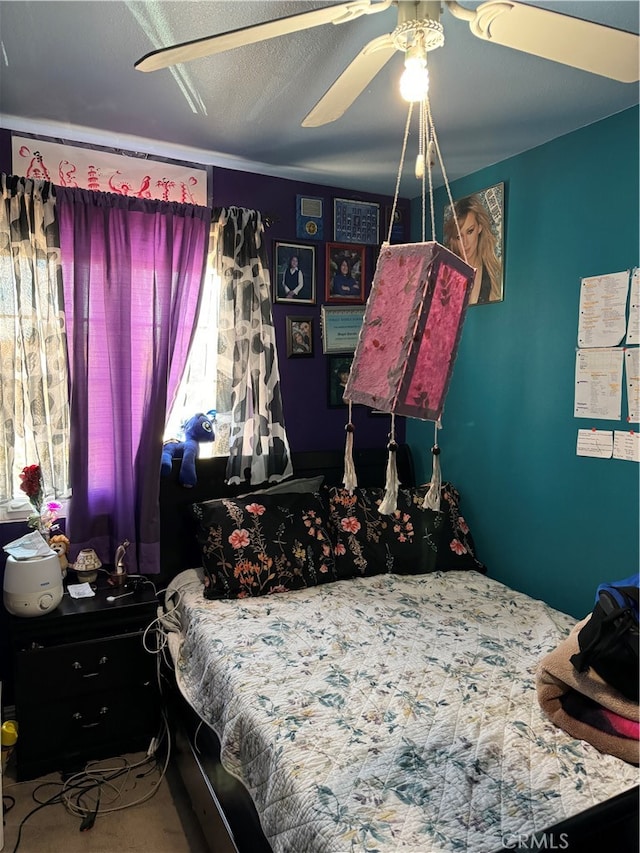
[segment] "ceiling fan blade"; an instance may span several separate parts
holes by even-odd
[[[491,0],[480,5],[470,23],[471,31],[478,37],[528,53],[625,83],[637,82],[640,77],[640,52],[638,35],[551,11],[506,0]],[[455,15],[455,3],[447,2],[448,6]]]
[[[369,0],[353,0],[347,2],[253,25],[235,30],[159,49],[148,53],[134,64],[135,69],[148,72],[226,51],[231,49],[329,23],[340,24],[354,19],[364,14],[373,14],[388,9],[393,0],[380,0],[376,2]]]
[[[368,43],[322,97],[301,123],[303,127],[315,127],[332,122],[340,118],[397,50],[390,33],[386,34]]]

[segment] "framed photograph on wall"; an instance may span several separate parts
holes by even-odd
[[[477,270],[468,305],[487,304],[501,302],[504,298],[503,229],[504,217],[504,184],[501,183],[454,201],[453,206],[447,205],[444,214],[444,245],[464,260],[465,256],[468,264]]]
[[[323,354],[338,353],[354,353],[362,324],[365,310],[365,306],[321,306],[321,313]]]
[[[274,241],[273,258],[273,284],[274,302],[279,303],[316,304],[315,246],[309,245]]]
[[[383,241],[386,241],[390,235],[390,243],[402,243],[406,242],[405,228],[407,217],[406,211],[401,207],[396,207],[394,211],[393,205],[385,206],[385,216],[384,233],[382,236]]]
[[[313,319],[309,316],[286,316],[286,333],[287,357],[295,358],[300,357],[313,357]]]
[[[364,303],[365,275],[365,247],[359,245],[339,243],[326,243],[326,265],[325,298],[328,303]]]
[[[348,406],[343,397],[352,364],[353,356],[349,354],[342,355],[332,355],[327,358],[328,372],[327,374],[328,386],[327,404],[329,408],[342,408]]]
[[[354,200],[334,198],[334,240],[339,242],[375,245],[379,244],[379,205],[375,203]]]

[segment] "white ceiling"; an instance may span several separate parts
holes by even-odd
[[[4,128],[115,147],[356,190],[393,194],[408,107],[397,94],[403,59],[398,52],[340,120],[319,128],[301,128],[302,119],[367,42],[395,28],[397,12],[394,8],[337,26],[330,24],[147,74],[134,70],[134,62],[153,49],[332,4],[299,0],[251,0],[139,2],[84,2],[22,2],[0,2],[0,112]],[[445,33],[445,45],[429,54],[431,108],[448,178],[453,180],[638,104],[639,85],[620,83],[480,40],[445,8],[441,19]],[[531,4],[637,33],[640,5],[636,0],[609,0],[605,2],[564,0]],[[406,172],[400,187],[403,196],[420,194],[412,172],[416,125],[409,140]],[[479,4],[462,0],[471,10]]]

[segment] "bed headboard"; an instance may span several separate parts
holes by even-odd
[[[160,491],[160,515],[161,573],[158,579],[161,583],[167,582],[182,570],[201,565],[201,560],[196,538],[196,524],[190,510],[190,504],[215,498],[232,497],[261,487],[257,485],[250,486],[246,483],[229,487],[225,481],[227,457],[196,459],[197,484],[192,488],[185,488],[178,483],[180,460],[174,460],[170,476],[161,478]],[[341,486],[344,473],[344,449],[292,453],[294,477],[299,478],[323,474],[325,486]],[[353,457],[359,486],[384,487],[388,451],[383,447],[354,450]],[[400,482],[406,486],[415,486],[415,474],[410,448],[405,444],[399,444],[397,454],[397,468]]]

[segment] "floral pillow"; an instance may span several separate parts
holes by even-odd
[[[384,494],[383,489],[367,488],[356,488],[352,494],[341,488],[328,489],[330,531],[333,538],[337,573],[339,577],[367,576],[385,572],[400,574],[428,573],[437,570],[466,570],[473,569],[486,573],[486,567],[475,557],[475,545],[469,528],[459,509],[460,493],[449,483],[443,483],[441,493],[441,507],[439,512],[423,508],[423,501],[429,485],[416,488],[399,489],[396,512],[384,516],[377,511]]]
[[[436,535],[440,520],[435,518],[434,529],[426,529],[422,503],[424,491],[420,497],[414,489],[399,489],[396,511],[388,516],[377,511],[384,497],[384,490],[380,488],[355,488],[351,494],[344,488],[329,488],[328,492],[330,529],[333,539],[337,575],[341,577],[368,576],[386,572],[401,574],[434,571],[437,549]]]
[[[476,557],[475,544],[467,523],[460,511],[460,494],[450,482],[442,483],[440,513],[442,523],[438,540],[438,551],[436,561],[436,569],[445,571],[450,570],[476,570],[484,574],[487,570],[486,566]],[[437,515],[433,510],[425,510],[427,514]],[[419,490],[424,494],[428,487],[424,487]]]
[[[333,550],[326,526],[326,513],[318,496],[312,493],[254,494],[242,498],[213,500],[192,505],[192,510],[198,522],[197,536],[205,571],[205,598],[241,598],[299,589],[336,580]]]

